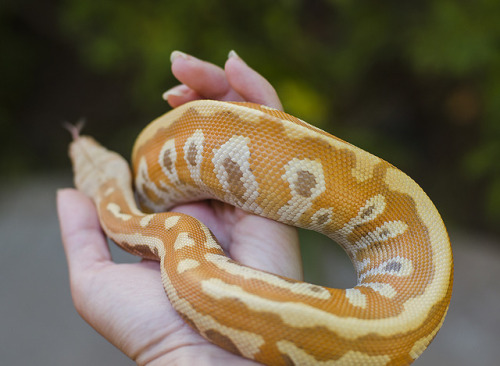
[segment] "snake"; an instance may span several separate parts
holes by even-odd
[[[160,262],[162,283],[169,300],[180,316],[204,338],[230,352],[267,365],[408,365],[420,356],[441,328],[450,303],[453,279],[453,257],[447,230],[435,206],[417,183],[388,162],[280,110],[252,103],[196,100],[172,109],[146,126],[136,139],[132,154],[132,172],[126,160],[87,136],[76,134],[70,148],[76,187],[94,200],[103,230],[107,236],[128,252]],[[329,288],[277,275],[240,264],[227,256],[214,235],[203,223],[193,217],[168,210],[178,204],[205,199],[216,199],[263,217],[324,234],[340,245],[352,261],[357,277],[356,287],[344,289]]]

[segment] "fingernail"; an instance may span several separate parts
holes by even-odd
[[[231,50],[228,55],[228,58],[233,58],[241,60],[243,62],[244,62],[240,56],[235,52],[237,51]]]
[[[176,87],[175,87],[168,90],[163,93],[162,98],[166,101],[168,101],[168,97],[170,96],[174,96],[181,97],[185,95],[183,91]]]
[[[170,59],[171,63],[173,63],[175,59],[180,58],[188,59],[190,56],[187,54],[183,52],[176,50],[174,50],[171,54]]]

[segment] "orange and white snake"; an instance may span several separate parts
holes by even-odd
[[[185,104],[167,113],[147,126],[139,136],[133,150],[136,196],[141,208],[147,212],[158,212],[182,202],[208,198],[215,198],[256,214],[288,224],[321,232],[339,243],[349,255],[357,271],[358,285],[348,289],[333,289],[289,279],[240,265],[227,257],[208,228],[195,218],[174,212],[145,213],[137,208],[128,163],[118,155],[105,149],[89,137],[76,137],[70,148],[77,188],[93,198],[105,233],[127,251],[148,258],[160,260],[162,281],[169,299],[182,318],[204,337],[227,350],[268,365],[406,365],[414,361],[432,341],[442,324],[450,302],[453,278],[453,258],[447,232],[438,212],[423,190],[411,179],[389,163],[283,112],[259,105],[202,100]]]

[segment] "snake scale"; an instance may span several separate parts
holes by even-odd
[[[77,136],[70,146],[77,188],[94,199],[104,231],[110,238],[130,253],[160,261],[162,280],[169,300],[183,319],[205,338],[229,351],[268,365],[404,365],[412,363],[428,346],[443,323],[451,297],[453,277],[453,258],[447,232],[438,212],[423,190],[409,177],[387,162],[281,111],[254,104],[203,100],[187,103],[161,116],[146,127],[137,139],[133,150],[134,194],[129,166],[122,157],[105,149],[90,137]],[[175,212],[161,212],[177,204],[207,198],[218,199],[253,213],[288,224],[320,232],[340,244],[353,262],[357,275],[357,286],[347,289],[327,288],[282,277],[243,266],[227,257],[208,228],[195,218]]]

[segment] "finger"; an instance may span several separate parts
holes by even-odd
[[[96,210],[91,200],[82,193],[73,189],[64,189],[57,192],[57,207],[63,244],[67,259],[70,274],[74,275],[99,262],[110,261],[111,257],[105,238],[100,226]]]
[[[265,271],[291,278],[299,280],[303,280],[303,274],[301,257],[297,230],[293,227],[258,216],[252,215],[240,215],[241,217],[237,226],[235,225],[232,234],[233,242],[228,250],[231,257],[245,265]],[[236,214],[243,211],[236,210]]]
[[[251,68],[233,51],[231,51],[225,65],[225,70],[226,76],[231,88],[245,100],[251,102],[266,105],[270,107],[282,110],[282,106],[274,87],[261,75]]]
[[[172,108],[175,108],[185,103],[195,100],[202,99],[202,97],[196,92],[194,90],[183,84],[174,87],[166,91],[163,95],[163,99],[167,101]]]
[[[237,93],[232,90],[226,78],[226,75],[223,69],[211,63],[207,62],[186,54],[179,51],[174,51],[171,56],[172,67],[172,71],[175,77],[182,83],[203,98],[209,99],[226,100],[244,100]]]

